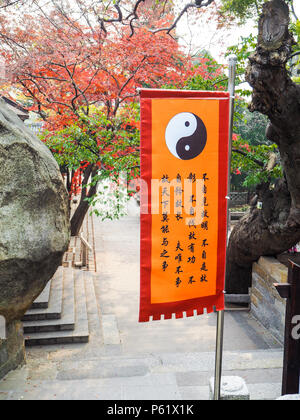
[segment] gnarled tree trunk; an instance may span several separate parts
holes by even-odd
[[[284,180],[280,180],[273,189],[269,185],[259,186],[249,214],[244,217],[233,229],[230,239],[227,257],[226,288],[226,293],[247,293],[251,282],[251,273],[252,263],[263,255],[275,255],[285,251],[300,240],[300,88],[289,77],[286,66],[294,40],[288,30],[289,18],[289,9],[284,0],[272,0],[264,5],[259,24],[259,34],[257,47],[255,52],[250,58],[250,62],[246,74],[246,79],[253,88],[252,101],[250,107],[250,111],[258,111],[268,116],[270,121],[266,133],[268,139],[277,144],[279,149],[284,173]],[[262,209],[257,208],[256,201],[262,201]]]
[[[82,189],[79,203],[71,219],[71,235],[76,236],[79,234],[82,224],[90,206],[89,202],[85,199],[91,197],[96,194],[98,184],[96,183],[88,188],[87,185],[89,181],[90,177],[96,176],[97,171],[97,167],[91,163],[84,171],[84,175],[82,183]]]

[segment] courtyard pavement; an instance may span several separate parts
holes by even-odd
[[[103,221],[93,216],[97,267],[97,271],[94,276],[95,296],[88,296],[88,304],[90,339],[88,344],[40,347],[27,349],[27,365],[9,374],[0,383],[0,400],[31,399],[67,399],[138,400],[143,399],[163,400],[208,399],[208,382],[214,371],[214,358],[216,327],[216,314],[203,315],[199,317],[146,323],[138,323],[139,300],[139,210],[134,200],[129,203],[129,214],[120,220]],[[245,379],[252,399],[274,399],[280,396],[282,365],[282,348],[270,334],[247,312],[225,311],[225,319],[223,375],[238,375]]]

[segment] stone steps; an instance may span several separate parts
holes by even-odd
[[[72,236],[70,242],[69,247],[64,256],[62,265],[65,267],[71,267],[75,268],[79,267],[82,262],[83,256],[83,248],[81,240],[79,236]],[[83,234],[84,239],[88,242],[91,247],[93,247],[94,238],[92,228],[93,224],[93,220],[92,216],[88,216],[81,230],[80,235]],[[83,270],[90,271],[96,271],[96,264],[94,251],[87,249],[86,252],[86,266],[82,267]],[[91,225],[90,227],[87,225]]]
[[[43,309],[48,308],[50,296],[51,285],[52,279],[47,283],[47,284],[44,290],[43,291],[36,299],[33,303],[32,305],[32,309]]]
[[[50,282],[50,288],[48,308],[36,308],[33,304],[33,308],[28,310],[23,319],[25,345],[28,346],[77,343],[86,343],[89,339],[89,333],[85,286],[85,275],[83,271],[77,270],[70,268],[59,267],[53,278]],[[39,301],[45,299],[40,297]],[[42,292],[45,296],[47,293]]]
[[[23,322],[27,321],[31,321],[52,320],[61,318],[62,310],[63,286],[63,274],[64,272],[62,267],[59,267],[54,276],[50,281],[51,283],[51,289],[49,295],[49,299],[48,303],[47,308],[39,308],[31,307],[25,314],[22,320]]]
[[[61,309],[61,319],[56,319],[34,320],[25,322],[23,327],[24,329],[24,334],[44,332],[62,331],[69,330],[74,330],[75,324],[75,310],[74,279],[73,270],[68,270],[64,269],[62,279],[63,277],[63,295],[61,301],[62,302]]]

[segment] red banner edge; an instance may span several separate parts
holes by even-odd
[[[186,90],[164,89],[140,89],[140,95],[141,99],[147,99],[180,98],[208,98],[225,99],[230,97],[229,92],[223,91],[206,91]]]
[[[228,100],[219,102],[219,166],[221,170],[219,172],[219,207],[218,252],[218,257],[216,291],[215,295],[175,302],[171,302],[158,304],[151,304],[151,225],[152,221],[151,214],[151,188],[152,164],[151,159],[152,137],[152,131],[151,120],[152,114],[151,99],[162,97],[170,97],[170,91],[141,90],[141,137],[143,140],[141,143],[141,177],[148,185],[147,203],[145,203],[145,196],[142,191],[143,183],[141,189],[141,209],[148,205],[148,214],[141,213],[141,229],[140,242],[141,248],[140,253],[141,259],[140,274],[140,309],[139,322],[149,322],[151,316],[153,320],[170,319],[175,315],[176,318],[180,318],[203,314],[205,309],[207,313],[223,310],[225,306],[224,297],[225,268],[227,233],[227,202],[226,198],[227,192],[228,176],[222,176],[223,172],[228,173],[228,144],[229,112],[229,92],[204,92],[191,91],[194,97],[222,97]],[[172,97],[181,97],[182,91],[172,91]],[[213,93],[217,93],[220,95],[213,95]],[[143,95],[143,91],[148,93]]]

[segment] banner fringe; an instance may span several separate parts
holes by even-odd
[[[139,321],[140,322],[162,321],[172,319],[172,318],[177,319],[187,318],[200,316],[204,314],[207,314],[219,311],[225,309],[222,307],[218,307],[217,309],[215,305],[211,306],[209,306],[205,308],[201,308],[186,310],[188,311],[170,312],[164,312],[166,313],[148,315],[140,316]]]

